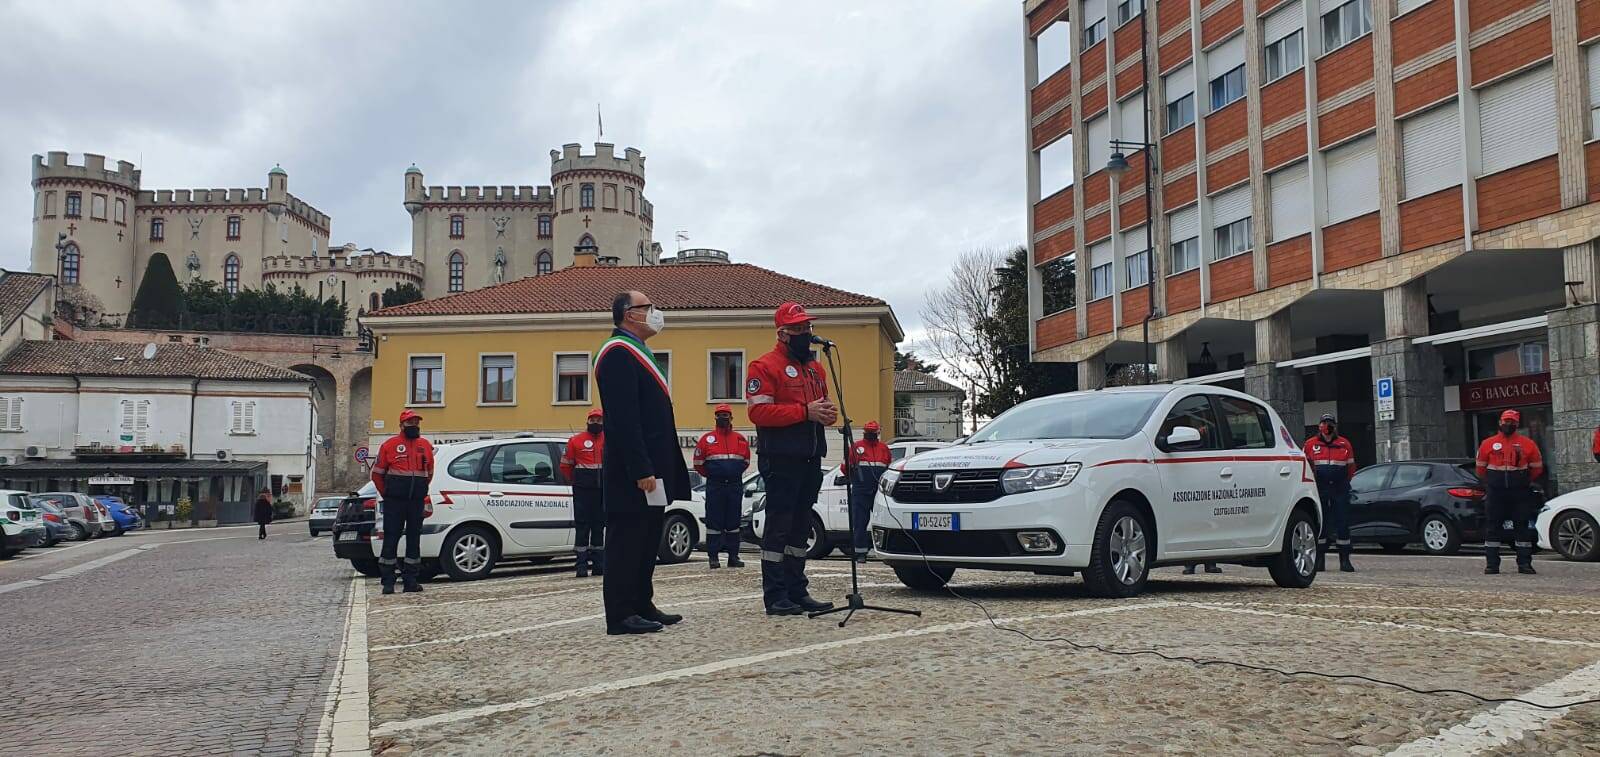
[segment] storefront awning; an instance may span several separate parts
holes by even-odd
[[[89,462],[74,460],[33,460],[0,467],[0,479],[59,478],[105,476],[126,476],[136,478],[178,478],[204,476],[248,476],[265,473],[268,464],[263,461],[223,461],[193,460],[169,462],[125,462],[107,461]]]

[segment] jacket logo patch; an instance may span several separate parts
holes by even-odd
[[[785,367],[785,373],[788,377],[793,378],[798,378],[798,370],[792,365]]]
[[[762,385],[761,380],[757,378],[750,378],[747,383],[747,393],[752,394],[756,394],[760,392]]]
[[[865,451],[864,447],[858,446],[856,449],[856,454],[861,455],[865,453]]]
[[[583,445],[585,449],[591,449],[595,446],[593,440],[585,440]]]
[[[1322,451],[1322,447],[1319,445],[1313,445],[1312,451],[1315,453],[1319,453]]]
[[[706,440],[708,444],[714,444],[718,441],[715,435],[708,435]]]
[[[1497,442],[1492,445],[1492,449],[1496,451],[1502,450],[1503,446],[1501,443]]]
[[[402,444],[396,446],[396,452],[399,454],[404,454],[407,450],[406,445]],[[1498,444],[1495,448],[1498,449]]]

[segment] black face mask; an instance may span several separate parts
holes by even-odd
[[[407,438],[412,439],[420,438],[420,427],[416,426],[405,426],[402,430],[403,435]]]
[[[810,347],[810,335],[800,335],[788,334],[786,343],[790,357],[802,363],[809,362],[815,358],[815,353]]]
[[[879,434],[875,432],[865,432],[864,437],[865,441],[872,442],[876,442],[879,438]]]
[[[1508,424],[1500,424],[1499,429],[1502,433],[1508,436],[1513,434],[1517,430],[1517,426],[1512,424],[1506,423]]]
[[[725,429],[731,428],[732,422],[731,418],[716,418],[716,427]]]
[[[588,432],[591,434],[600,434],[603,428],[602,424],[591,423],[586,426]]]

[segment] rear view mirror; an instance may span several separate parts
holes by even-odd
[[[1202,444],[1202,437],[1197,429],[1187,426],[1176,426],[1163,441],[1167,450],[1179,450],[1195,448]]]

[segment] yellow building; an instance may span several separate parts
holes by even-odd
[[[893,428],[893,350],[903,333],[890,307],[879,299],[838,290],[746,264],[683,264],[657,267],[581,266],[473,291],[382,310],[363,319],[376,336],[370,441],[373,449],[395,431],[395,420],[404,407],[423,414],[425,434],[436,443],[528,433],[565,436],[582,429],[588,410],[599,405],[591,374],[592,355],[612,331],[610,304],[616,292],[635,289],[645,292],[666,316],[666,329],[649,342],[669,377],[684,454],[689,455],[695,440],[712,426],[714,405],[725,402],[736,406],[735,425],[748,433],[751,427],[742,408],[746,365],[776,345],[772,312],[787,299],[801,302],[816,319],[816,332],[834,341],[849,410],[858,427],[873,419]],[[830,458],[841,456],[838,437],[830,439]]]

